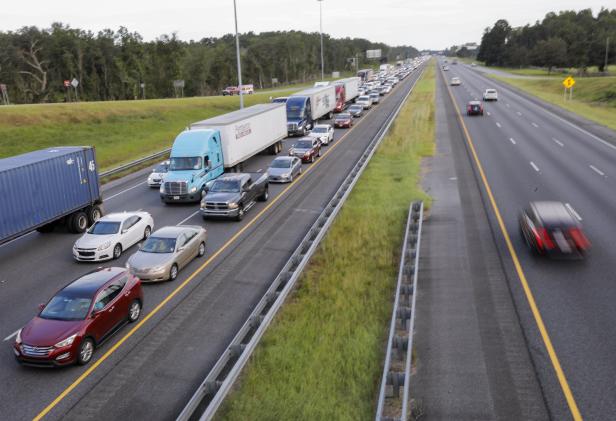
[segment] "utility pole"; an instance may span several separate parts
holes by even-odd
[[[240,54],[239,39],[238,30],[237,17],[236,0],[233,1],[234,5],[235,28],[236,42],[236,48],[238,79],[238,86],[240,102],[240,109],[243,109],[244,104],[243,103],[242,83]]]
[[[324,80],[324,68],[323,47],[323,39],[322,18],[322,4],[323,0],[316,0],[319,2],[320,16],[320,35],[321,55],[321,80]]]
[[[608,71],[608,60],[609,42],[609,37],[607,37],[606,42],[605,58],[604,67],[604,71],[607,75]]]

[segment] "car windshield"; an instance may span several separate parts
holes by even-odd
[[[81,320],[85,319],[88,313],[92,299],[90,297],[76,296],[65,292],[55,296],[54,296],[44,308],[38,316],[44,319],[59,320]]]
[[[165,173],[168,171],[169,165],[167,164],[158,164],[153,170],[154,173]]]
[[[327,133],[328,129],[325,127],[316,127],[311,131],[314,133]]]
[[[291,165],[291,160],[287,159],[275,159],[272,163],[270,167],[273,168],[289,168]]]
[[[237,180],[230,180],[220,179],[215,181],[209,190],[212,192],[220,192],[225,193],[240,192],[240,182]]]
[[[200,170],[202,165],[200,157],[172,157],[170,161],[169,171],[193,170]]]
[[[103,221],[97,221],[88,231],[89,234],[98,235],[109,235],[118,233],[120,228],[121,222]]]
[[[171,253],[175,250],[176,238],[171,238],[149,237],[143,244],[140,251],[148,253]]]
[[[292,100],[287,100],[287,118],[290,119],[298,119],[302,117],[303,117],[303,115],[304,109],[303,104],[292,104],[292,102],[297,102]]]
[[[364,101],[369,100],[369,97],[367,96],[360,96],[358,100],[360,101]]]
[[[361,110],[361,107],[359,106],[354,105],[350,107],[349,110],[353,111],[357,111]]]
[[[296,148],[303,149],[308,149],[312,148],[312,141],[308,140],[301,141],[300,139],[295,145]]]
[[[340,114],[335,118],[338,120],[345,120],[350,118],[350,114]]]

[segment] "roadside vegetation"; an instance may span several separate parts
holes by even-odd
[[[563,92],[562,77],[534,79],[508,78],[494,75],[489,76],[523,90],[539,98],[565,109],[578,114],[588,119],[616,130],[616,77],[575,78],[576,82],[573,93],[573,100],[564,101]]]
[[[92,145],[96,147],[98,164],[101,169],[108,169],[118,165],[161,150],[170,147],[176,135],[190,123],[239,109],[239,97],[223,97],[219,96],[173,99],[55,104],[24,105],[0,107],[0,158],[11,156],[43,148],[68,145]],[[268,101],[272,92],[244,96],[245,106]],[[282,96],[294,91],[279,91],[274,96]]]
[[[421,158],[434,152],[434,105],[435,87],[434,66],[428,66],[424,75],[400,113],[388,136],[384,139],[301,278],[296,289],[278,315],[249,362],[236,389],[221,408],[218,418],[228,420],[269,420],[274,419],[297,420],[368,420],[373,418],[381,373],[406,215],[411,200],[422,199],[429,205],[429,197],[419,188]]]

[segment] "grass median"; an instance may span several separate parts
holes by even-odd
[[[228,398],[217,418],[228,420],[312,419],[317,420],[373,420],[392,306],[401,246],[408,208],[411,200],[422,199],[429,203],[429,198],[420,188],[420,164],[422,157],[432,155],[434,148],[434,113],[435,79],[434,66],[428,66],[386,138],[382,142],[302,276],[296,290],[289,298],[264,336],[244,371],[236,389]]]
[[[239,97],[233,97],[205,97],[173,99],[71,103],[67,104],[53,104],[21,105],[0,107],[0,158],[11,156],[48,147],[68,145],[94,145],[97,150],[97,160],[101,169],[108,169],[170,147],[176,135],[190,123],[239,109]],[[250,105],[269,101],[270,92],[245,96],[245,104]],[[281,96],[292,91],[280,91],[275,96]]]
[[[616,77],[600,77],[576,78],[576,84],[574,85],[573,100],[565,100],[563,96],[564,89],[562,83],[564,77],[556,78],[529,79],[511,78],[493,75],[488,76],[504,82],[555,105],[610,128],[616,131]]]

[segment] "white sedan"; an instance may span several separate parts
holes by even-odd
[[[109,214],[97,220],[86,232],[83,236],[76,241],[73,247],[73,256],[78,261],[101,261],[119,258],[123,251],[129,248],[135,244],[149,237],[154,227],[154,222],[152,216],[147,212],[138,211],[134,212],[126,212]]]
[[[164,176],[168,171],[169,166],[171,161],[167,160],[160,163],[155,167],[153,168],[152,172],[148,177],[147,182],[149,187],[160,187]]]
[[[314,127],[308,135],[308,136],[319,139],[323,145],[327,145],[334,140],[334,128],[329,124],[321,124],[313,126]]]

